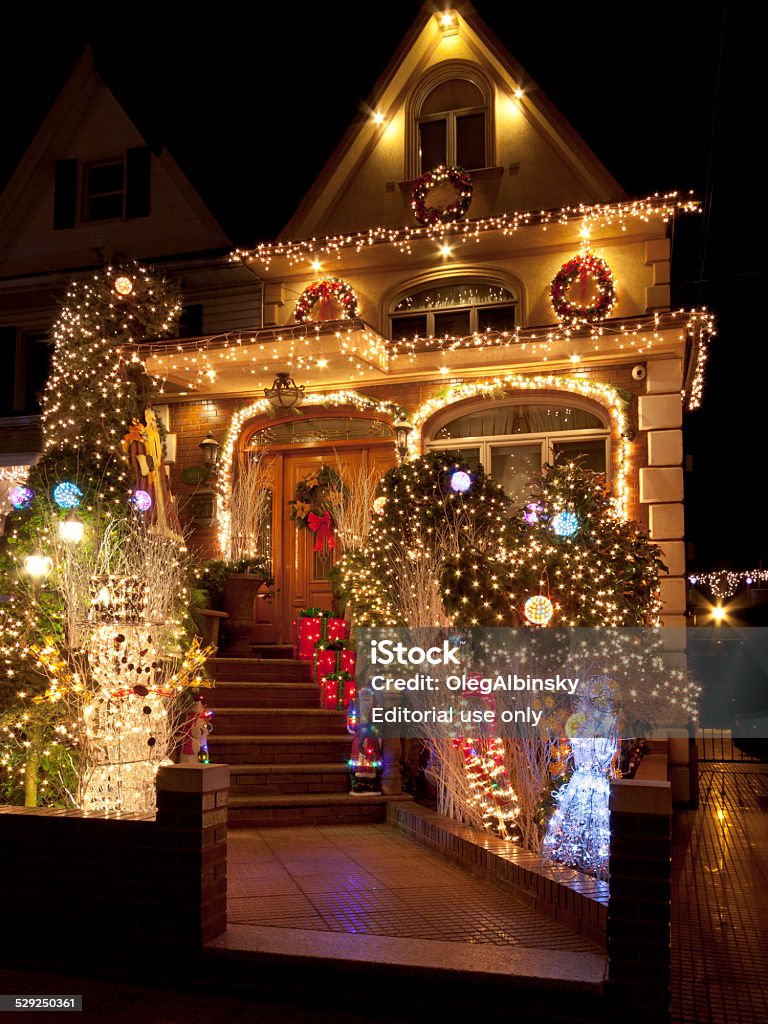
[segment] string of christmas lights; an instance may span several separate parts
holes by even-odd
[[[255,401],[237,411],[233,416],[220,452],[219,473],[217,490],[219,501],[218,532],[219,547],[224,557],[230,557],[231,533],[231,503],[234,461],[236,457],[237,443],[243,428],[249,419],[269,413],[273,409],[267,399],[263,398]],[[377,413],[393,421],[403,418],[406,414],[402,407],[390,401],[380,401],[349,390],[329,393],[314,393],[305,396],[303,406],[352,406],[359,410]]]
[[[590,353],[626,351],[639,358],[669,341],[663,332],[677,329],[681,341],[687,341],[694,346],[694,368],[686,400],[690,411],[701,406],[708,347],[715,334],[714,314],[704,308],[656,313],[649,317],[605,321],[587,326],[558,325],[549,327],[476,332],[469,335],[417,336],[386,341],[362,320],[313,324],[311,330],[302,325],[244,331],[179,342],[154,342],[133,351],[133,358],[140,360],[163,394],[170,377],[192,390],[210,389],[223,369],[235,367],[252,378],[253,387],[269,384],[278,364],[296,375],[306,373],[306,383],[317,383],[317,373],[329,363],[319,343],[332,333],[339,347],[335,356],[347,361],[349,375],[364,378],[371,365],[391,374],[405,372],[421,353],[433,352],[448,353],[499,349],[545,361],[559,359],[578,364]],[[440,373],[457,372],[459,368],[442,367]]]
[[[768,583],[768,570],[764,569],[740,570],[739,571],[721,570],[690,574],[688,578],[691,585],[701,589],[708,589],[717,599],[726,599],[732,597],[742,587]]]
[[[548,227],[580,221],[584,231],[590,232],[603,227],[615,227],[624,232],[633,220],[645,222],[657,217],[666,223],[676,212],[700,212],[700,205],[691,192],[686,195],[674,191],[620,203],[568,206],[557,209],[503,213],[497,216],[446,223],[439,222],[415,227],[374,227],[362,232],[293,241],[260,244],[252,249],[236,249],[229,258],[234,262],[259,263],[267,270],[274,261],[282,259],[290,265],[316,262],[319,256],[329,256],[340,260],[343,251],[350,249],[358,253],[373,246],[386,244],[405,254],[412,254],[414,242],[425,239],[442,239],[448,235],[456,243],[477,243],[486,235],[497,231],[506,237],[525,227],[540,226],[545,231]]]

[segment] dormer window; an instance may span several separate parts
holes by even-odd
[[[128,220],[150,216],[151,157],[148,147],[141,146],[97,160],[83,161],[76,159],[57,160],[55,171],[53,229],[58,230],[72,228],[80,224],[110,220]]]
[[[83,219],[89,221],[123,218],[124,212],[125,188],[125,159],[120,158],[87,165],[83,169]]]
[[[488,103],[479,86],[466,78],[452,78],[439,83],[427,93],[420,105],[417,122],[420,173],[425,173],[440,165],[448,166],[455,165],[470,169],[477,169],[488,166]]]

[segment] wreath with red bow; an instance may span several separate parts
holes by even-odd
[[[334,524],[327,500],[329,492],[345,492],[346,488],[340,475],[329,466],[323,465],[318,470],[310,472],[298,481],[295,489],[294,496],[288,503],[291,507],[291,518],[299,526],[315,533],[315,541],[313,550],[318,551],[335,548]]]
[[[302,292],[295,306],[294,315],[296,323],[307,323],[311,321],[313,308],[319,302],[323,305],[327,305],[331,300],[340,306],[345,318],[353,319],[359,316],[358,300],[352,288],[348,283],[337,277],[329,277],[312,283]],[[328,316],[322,319],[330,319]]]
[[[429,226],[452,223],[462,218],[469,208],[472,199],[473,187],[469,174],[462,168],[454,166],[448,167],[440,166],[422,175],[417,181],[412,192],[411,206],[417,220],[422,224]],[[429,193],[436,187],[448,183],[456,190],[456,199],[447,206],[428,206],[426,202]]]
[[[605,261],[590,251],[583,251],[562,266],[552,282],[550,292],[553,309],[560,320],[568,321],[604,319],[609,315],[616,301],[616,292],[612,272]],[[578,280],[581,284],[581,291],[584,296],[590,280],[597,290],[597,296],[591,304],[578,304],[567,298],[570,288]]]

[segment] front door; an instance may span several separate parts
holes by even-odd
[[[291,506],[287,503],[293,498],[298,481],[324,465],[339,470],[348,487],[354,487],[355,474],[362,469],[375,468],[382,476],[395,462],[394,446],[391,440],[377,440],[367,442],[338,442],[333,445],[303,446],[300,451],[293,448],[269,448],[272,501],[272,532],[270,545],[275,585],[273,597],[257,603],[254,639],[264,643],[289,643],[292,638],[292,624],[302,609],[317,607],[330,611],[333,603],[332,589],[328,577],[331,568],[343,552],[339,543],[333,550],[324,545],[321,550],[315,551],[316,534],[291,520]]]

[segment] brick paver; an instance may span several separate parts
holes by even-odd
[[[673,972],[672,979],[672,1021],[679,1024],[768,1024],[768,764],[703,764],[700,771],[701,803],[698,810],[677,813],[674,824],[672,911]]]
[[[470,943],[602,953],[597,947],[563,925],[521,903],[512,896],[456,867],[438,854],[417,845],[386,824],[231,830],[228,839],[228,919],[229,923]]]

